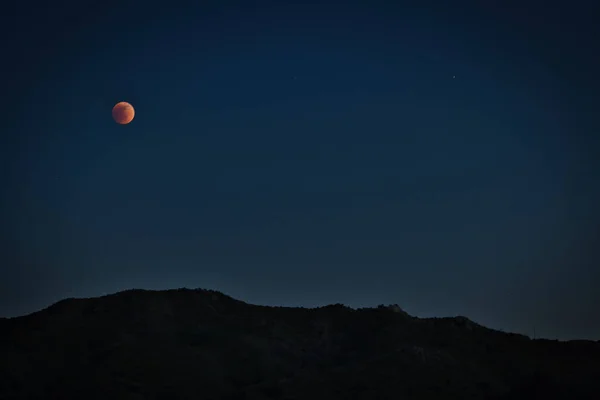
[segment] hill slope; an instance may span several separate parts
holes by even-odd
[[[423,319],[411,317],[396,306],[354,310],[340,305],[312,309],[256,306],[244,303],[215,291],[179,289],[166,291],[132,290],[98,298],[63,300],[42,311],[27,316],[0,320],[0,399],[40,398],[51,399],[314,399],[531,399],[539,398],[596,399],[600,389],[600,343],[588,341],[563,342],[531,339],[524,336],[495,331],[476,324],[464,317]]]

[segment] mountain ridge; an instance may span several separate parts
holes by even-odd
[[[546,398],[593,398],[591,393],[600,393],[600,342],[581,340],[567,341],[532,339],[527,336],[490,329],[464,317],[420,318],[409,315],[397,305],[353,309],[340,303],[313,308],[253,305],[214,290],[181,288],[161,291],[133,289],[97,297],[63,299],[39,311],[23,316],[0,319],[0,353],[9,355],[0,359],[0,398],[63,398],[69,394],[89,398],[212,398],[216,399],[457,398],[503,399],[542,396]]]

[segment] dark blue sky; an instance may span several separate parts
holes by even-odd
[[[340,302],[356,307],[396,302],[415,316],[465,315],[490,327],[551,337],[600,339],[600,298],[599,125],[599,33],[591,2],[567,2],[560,8],[547,2],[445,1],[292,4],[282,1],[267,3],[199,2],[195,5],[170,2],[44,4],[16,3],[2,13],[4,90],[2,128],[0,316],[30,313],[64,297],[95,296],[129,288],[201,287],[220,290],[245,301],[262,304],[314,306]],[[118,126],[111,118],[111,107],[120,100],[133,103],[137,116],[130,125]]]

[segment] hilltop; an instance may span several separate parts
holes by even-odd
[[[354,309],[339,304],[312,309],[250,305],[216,291],[200,289],[179,289],[164,291],[131,290],[96,298],[63,300],[43,310],[26,316],[0,320],[0,399],[230,399],[447,399],[595,399],[600,391],[600,342],[532,340],[528,337],[489,329],[464,317],[442,318],[417,318],[409,315],[396,305]]]

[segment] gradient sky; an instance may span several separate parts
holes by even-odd
[[[316,306],[337,302],[357,307],[396,303],[415,316],[464,315],[489,327],[548,337],[600,339],[600,219],[599,28],[590,1],[562,2],[562,8],[542,1],[405,1],[296,4],[281,2],[159,2],[43,3],[15,2],[1,12],[3,75],[0,198],[0,316],[17,316],[37,310],[65,297],[92,297],[130,288],[162,289],[183,287],[216,289],[248,302],[271,305]],[[111,107],[119,101],[130,101],[137,110],[131,125],[119,126],[111,118]]]

